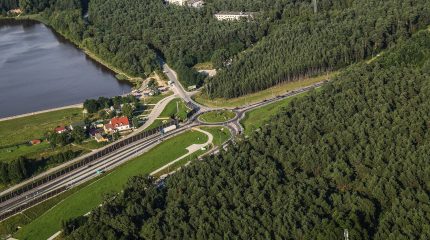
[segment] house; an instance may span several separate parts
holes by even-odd
[[[217,20],[223,21],[225,20],[230,21],[239,20],[242,18],[253,18],[254,14],[255,13],[249,12],[220,12],[214,15]]]
[[[98,133],[95,135],[95,140],[100,143],[101,142],[108,142],[109,140],[101,135],[102,134]]]
[[[103,133],[103,129],[97,128],[93,129],[92,128],[89,132],[89,134],[91,137],[95,137],[96,134]]]
[[[61,134],[67,132],[67,130],[64,126],[60,126],[56,128],[55,127],[54,131],[59,134]]]
[[[73,123],[69,126],[70,130],[72,130],[77,127],[81,127],[86,130],[87,127],[84,121],[82,121]]]
[[[200,0],[188,0],[187,3],[188,6],[191,7],[198,8],[202,8],[204,4],[204,1]]]
[[[99,120],[94,122],[91,124],[94,128],[103,128],[104,126],[104,122],[103,120]]]
[[[129,121],[127,117],[115,117],[110,120],[109,124],[105,124],[104,126],[104,130],[105,132],[110,134],[116,131],[123,131],[128,130],[130,129],[130,125]]]
[[[41,140],[39,139],[33,139],[35,140],[31,140],[30,143],[32,145],[37,145],[41,143]]]

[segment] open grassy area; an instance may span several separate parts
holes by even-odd
[[[332,78],[339,73],[337,72],[332,72],[332,73],[315,77],[305,79],[297,81],[280,84],[268,89],[251,94],[246,95],[241,97],[229,99],[218,98],[214,99],[209,99],[207,95],[203,93],[198,94],[194,97],[195,101],[203,105],[211,107],[228,107],[232,108],[241,106],[252,103],[259,102],[265,99],[271,98],[289,91],[297,89],[303,87],[308,86],[321,81]]]
[[[204,63],[199,63],[192,67],[198,71],[199,70],[203,70],[212,69],[214,68],[212,62],[202,62]]]
[[[173,95],[173,92],[171,91],[169,91],[166,93],[155,96],[149,96],[144,98],[146,99],[142,100],[142,104],[144,102],[146,104],[155,104],[159,102],[161,100],[169,96]]]
[[[61,229],[61,221],[74,217],[83,215],[99,205],[103,200],[103,196],[108,193],[115,192],[119,192],[130,177],[141,174],[148,174],[153,171],[187,153],[186,147],[192,144],[200,144],[206,142],[208,138],[205,134],[197,131],[190,131],[166,141],[146,153],[108,173],[96,181],[74,193],[62,201],[57,205],[18,231],[15,237],[19,239],[46,239]]]
[[[237,115],[233,112],[228,110],[218,110],[220,111],[215,111],[207,112],[199,116],[199,120],[203,122],[210,123],[215,123],[224,122],[232,119]]]
[[[226,127],[201,127],[201,129],[210,133],[213,135],[213,145],[218,146],[222,144],[228,140],[231,136],[231,134],[228,128]]]
[[[185,120],[187,116],[187,114],[189,110],[186,106],[182,99],[176,98],[175,98],[167,104],[165,108],[162,112],[159,117],[162,118],[168,118],[172,116],[175,116],[182,120]]]
[[[0,148],[0,162],[4,162],[6,161],[8,162],[16,159],[22,156],[34,158],[38,157],[41,154],[45,152],[50,150],[50,146],[48,142],[44,142],[38,145],[26,145],[28,144],[23,145],[13,146],[5,148]]]
[[[276,115],[281,109],[289,104],[292,100],[296,98],[303,97],[309,93],[307,92],[300,94],[293,97],[287,98],[278,102],[273,103],[263,107],[247,112],[241,123],[245,131],[245,135],[248,135],[265,124],[272,117]]]
[[[62,193],[44,202],[26,210],[0,223],[0,238],[2,239],[6,237],[7,235],[12,234],[16,232],[18,227],[22,227],[28,224],[40,216],[54,206],[64,199],[83,188],[93,182],[99,180],[96,178],[91,180],[68,191]]]
[[[0,147],[5,146],[12,145],[24,142],[27,142],[33,139],[41,138],[48,131],[53,130],[56,126],[63,125],[69,125],[70,123],[83,120],[82,109],[78,108],[70,108],[72,109],[67,109],[43,113],[31,116],[24,117],[0,122]]]

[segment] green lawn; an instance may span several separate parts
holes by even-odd
[[[247,112],[244,118],[241,122],[242,126],[243,126],[245,131],[245,135],[248,135],[254,131],[259,128],[272,117],[276,115],[281,109],[289,104],[293,99],[297,98],[302,97],[308,94],[307,92],[297,95],[293,97],[287,98],[281,101],[273,103],[263,107]]]
[[[208,123],[215,123],[224,122],[234,118],[236,115],[234,112],[226,110],[221,110],[217,111],[213,111],[205,113],[199,116],[199,120]]]
[[[43,137],[44,133],[50,130],[53,130],[56,126],[61,125],[69,125],[70,123],[83,120],[82,109],[76,108],[68,109],[39,114],[31,116],[14,119],[0,122],[0,147],[7,146],[29,141],[33,139],[37,139]]]
[[[226,127],[201,127],[201,129],[210,133],[213,135],[213,144],[217,146],[221,145],[231,137],[231,134],[228,128]]]
[[[0,162],[8,162],[16,159],[20,157],[21,156],[32,158],[38,157],[41,153],[48,151],[50,147],[49,143],[45,142],[42,143],[38,145],[21,145],[10,147],[4,148],[0,148]]]
[[[176,98],[175,98],[167,104],[165,108],[162,112],[159,117],[162,118],[166,118],[170,117],[174,115],[178,117],[179,119],[184,120],[186,119],[187,115],[187,114],[189,110],[186,106],[182,99]]]
[[[248,104],[262,101],[262,100],[274,97],[274,96],[282,94],[292,90],[311,85],[317,82],[332,78],[338,74],[338,72],[334,72],[322,75],[314,77],[303,79],[298,81],[290,82],[283,83],[262,91],[236,98],[227,99],[221,98],[211,99],[206,95],[202,93],[198,94],[194,97],[195,101],[203,105],[211,107],[230,107],[232,108],[242,106]]]
[[[205,134],[197,131],[190,131],[166,141],[143,155],[119,167],[112,172],[108,173],[98,180],[74,193],[65,199],[53,208],[18,231],[15,237],[19,239],[46,239],[61,229],[61,221],[74,217],[83,215],[99,205],[102,201],[105,194],[120,191],[130,177],[141,174],[148,174],[164,165],[187,153],[186,147],[192,144],[200,144],[206,142],[208,138]]]
[[[170,91],[169,92],[155,96],[151,96],[145,97],[145,100],[143,101],[142,99],[142,104],[143,102],[146,104],[155,104],[159,102],[161,100],[167,97],[172,95],[173,93],[174,92]]]

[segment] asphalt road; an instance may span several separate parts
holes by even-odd
[[[211,124],[200,122],[197,117],[205,112],[214,110],[200,105],[191,99],[191,94],[186,92],[177,79],[176,74],[173,70],[169,68],[167,64],[163,64],[163,68],[169,78],[174,84],[175,95],[178,95],[186,101],[192,103],[201,109],[187,122],[175,130],[162,135],[158,134],[139,141],[124,147],[91,163],[74,170],[62,176],[33,189],[23,193],[15,197],[4,202],[0,203],[0,215],[13,210],[21,206],[38,197],[64,187],[70,188],[77,185],[92,179],[97,176],[96,170],[110,170],[127,161],[149,150],[164,140],[182,133],[193,127],[202,126],[224,126],[229,128],[234,135],[238,135],[243,132],[243,128],[240,123],[247,112],[267,105],[285,99],[321,86],[324,82],[320,82],[313,85],[289,92],[271,99],[238,108],[232,109],[236,114],[235,118],[223,123],[217,123]]]

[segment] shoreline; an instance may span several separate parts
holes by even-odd
[[[38,22],[48,27],[57,34],[58,34],[66,40],[73,44],[77,48],[80,50],[89,58],[103,66],[112,72],[115,78],[120,81],[126,81],[132,84],[132,89],[136,86],[138,81],[143,81],[145,78],[135,76],[131,76],[120,69],[113,66],[95,53],[85,47],[83,47],[81,43],[74,41],[70,39],[64,34],[56,29],[45,19],[39,14],[34,14],[30,15],[23,15],[11,17],[0,16],[0,20],[14,20],[16,21],[29,20]],[[116,75],[121,75],[126,77],[126,79],[119,79]]]
[[[0,118],[0,122],[5,121],[11,120],[24,117],[32,116],[44,113],[62,110],[76,108],[83,108],[83,103],[79,103],[79,104],[70,105],[59,107],[53,108],[37,111],[21,114],[16,115],[7,117]]]

